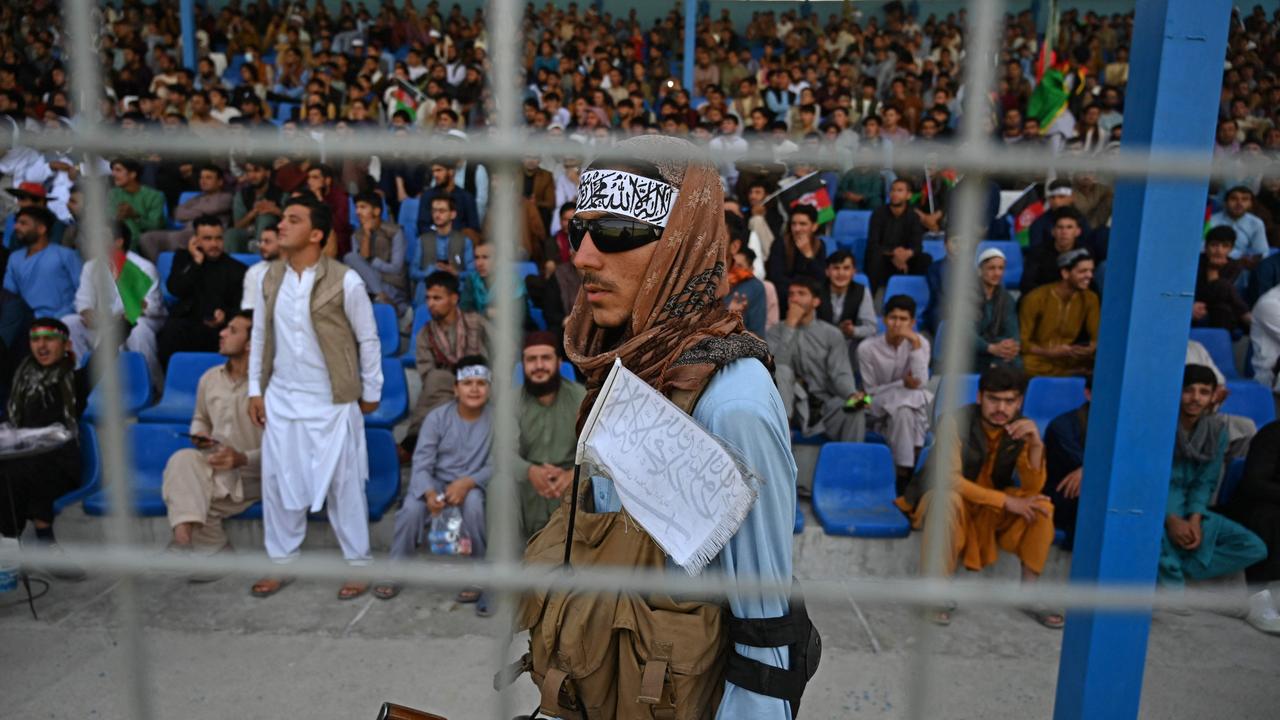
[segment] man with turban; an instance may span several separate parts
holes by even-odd
[[[761,479],[759,494],[746,518],[712,563],[715,572],[786,584],[791,579],[796,467],[790,450],[787,416],[770,374],[771,358],[763,341],[745,331],[740,313],[726,309],[728,256],[722,189],[715,168],[684,141],[660,136],[639,136],[617,146],[634,152],[634,161],[598,161],[582,172],[577,209],[567,228],[583,286],[565,328],[566,356],[584,372],[587,391],[576,420],[581,429],[615,360],[689,412],[703,428],[735,449]],[[621,615],[612,625],[622,651],[609,657],[619,674],[596,696],[589,683],[553,658],[552,667],[538,668],[536,651],[533,670],[545,698],[576,697],[583,706],[608,708],[603,717],[652,717],[648,712],[673,707],[677,717],[780,719],[790,717],[787,699],[750,691],[720,675],[726,661],[729,679],[745,664],[758,674],[792,676],[802,664],[787,646],[708,645],[712,680],[698,697],[681,696],[679,683],[670,679],[680,665],[646,662],[645,667],[666,667],[672,672],[639,682],[634,654],[624,649],[645,641],[643,629],[620,630]],[[595,517],[625,513],[609,479],[584,477],[577,511],[578,533]],[[728,612],[747,621],[788,616],[792,609],[786,593],[728,593]],[[552,563],[557,543],[563,552],[571,506],[567,495],[542,532],[532,539],[525,558]],[[646,617],[653,598],[624,593],[595,607],[630,606]],[[629,522],[615,524],[622,543],[646,535]],[[661,569],[665,560],[658,550],[656,557],[638,551],[635,565]],[[561,638],[578,631],[563,617],[554,628],[539,628]],[[709,624],[718,627],[731,621],[715,606]],[[673,659],[692,640],[676,637]],[[525,628],[545,621],[527,614],[521,613]],[[688,477],[691,493],[702,478]],[[608,642],[608,638],[589,637],[586,642]],[[526,608],[543,600],[526,598]],[[571,643],[554,641],[562,649]]]

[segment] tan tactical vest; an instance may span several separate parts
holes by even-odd
[[[530,630],[530,652],[520,661],[517,670],[528,670],[541,693],[540,713],[569,720],[700,720],[714,717],[722,695],[729,644],[725,609],[719,604],[675,599],[659,592],[642,595],[539,590],[523,597],[516,615],[517,630]],[[657,570],[666,568],[666,556],[646,531],[624,511],[591,513],[591,481],[582,479],[571,548],[571,564],[576,567],[610,566]],[[530,538],[524,558],[527,565],[555,565],[554,573],[562,572],[571,503],[566,496],[543,529]],[[689,413],[697,399],[691,393],[677,394],[670,399]]]
[[[357,340],[345,313],[343,279],[348,267],[323,255],[316,267],[316,275],[311,297],[311,319],[329,375],[334,404],[343,404],[358,401],[361,395],[362,384]],[[274,316],[276,300],[288,265],[284,260],[275,260],[263,276],[264,322],[263,330],[265,342],[262,361],[261,390],[265,393],[273,370],[274,352]]]

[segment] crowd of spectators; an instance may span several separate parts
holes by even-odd
[[[943,258],[926,252],[925,242],[953,243],[948,200],[964,177],[945,167],[902,168],[893,153],[918,139],[948,143],[965,123],[982,123],[996,142],[1084,155],[1112,152],[1121,141],[1133,15],[1064,11],[1053,45],[1063,101],[1047,115],[1036,96],[1043,40],[1030,13],[1007,15],[1001,29],[997,86],[981,118],[963,115],[964,13],[915,16],[893,1],[879,14],[754,11],[745,26],[724,13],[698,18],[692,86],[683,85],[677,63],[683,25],[677,9],[649,24],[573,2],[524,8],[522,122],[532,138],[522,163],[519,237],[493,237],[488,167],[468,157],[468,146],[486,141],[495,113],[486,14],[429,3],[232,3],[198,10],[196,67],[182,67],[177,4],[106,3],[95,18],[104,84],[98,109],[116,133],[191,136],[254,129],[314,141],[315,151],[277,157],[121,155],[94,167],[69,152],[38,152],[20,143],[24,134],[64,129],[77,123],[60,6],[45,0],[20,0],[0,7],[0,125],[19,142],[0,157],[2,215],[14,217],[6,240],[0,322],[8,383],[34,343],[25,334],[32,318],[62,319],[76,364],[82,364],[104,322],[121,322],[127,348],[146,355],[157,389],[174,352],[220,351],[234,359],[262,269],[245,267],[242,253],[275,260],[283,205],[300,195],[326,206],[333,221],[323,251],[357,271],[373,301],[394,307],[423,385],[401,450],[425,496],[411,499],[397,522],[397,554],[413,550],[426,512],[452,502],[474,519],[484,490],[478,438],[461,439],[481,416],[488,395],[454,377],[460,360],[487,354],[492,244],[507,243],[536,268],[516,294],[527,299],[526,330],[546,330],[524,348],[526,401],[521,412],[541,444],[523,459],[524,532],[534,531],[564,487],[563,433],[540,423],[568,423],[577,389],[562,391],[554,357],[579,286],[566,231],[583,162],[538,151],[537,137],[578,141],[586,154],[634,133],[671,133],[719,151],[732,253],[729,302],[771,346],[788,411],[798,434],[861,441],[869,429],[887,438],[905,492],[932,429],[931,346],[948,302],[975,302],[974,363],[991,378],[979,413],[994,444],[1002,431],[1024,450],[1016,460],[1042,476],[1049,457],[1049,497],[1005,493],[999,477],[963,501],[994,506],[1032,528],[985,516],[968,533],[1035,534],[1034,548],[1019,550],[1028,573],[1039,574],[1047,508],[1079,495],[1079,472],[1056,446],[1015,420],[986,421],[1018,410],[1021,376],[1090,376],[1096,351],[1114,192],[1109,179],[1089,173],[1000,176],[988,181],[987,239],[1019,239],[1021,282],[1005,283],[1009,251],[985,250],[976,263],[980,292],[971,298],[947,297]],[[1280,177],[1240,175],[1210,186],[1192,323],[1223,330],[1252,350],[1249,371],[1274,389],[1280,381]],[[1280,152],[1280,19],[1257,7],[1233,16],[1213,148],[1224,159],[1264,157]],[[78,232],[90,175],[108,180],[117,276],[130,266],[152,283],[143,295],[105,309],[84,289],[99,277]],[[326,162],[321,150],[358,130],[446,136],[457,149],[432,159],[400,154]],[[812,175],[821,178],[834,210],[869,211],[865,248],[846,247],[834,234],[825,203],[785,205],[772,194]],[[1185,397],[1178,458],[1223,466],[1206,434],[1182,438],[1224,401],[1224,386],[1189,370],[1188,387],[1210,386],[1207,412]],[[1171,510],[1166,561],[1194,550],[1203,502]],[[224,542],[220,532],[200,534],[191,511],[173,515],[176,544]],[[1237,514],[1271,524],[1258,531],[1277,555],[1274,500],[1259,479],[1255,496],[1272,510]],[[929,303],[884,291],[901,275],[928,278]],[[995,534],[956,552],[972,570],[991,562]],[[1034,200],[1042,215],[1004,213],[1002,191]],[[1245,458],[1254,427],[1232,424],[1229,451]],[[820,167],[790,160],[799,148],[822,151]],[[1058,432],[1082,458],[1084,430]],[[752,148],[770,154],[773,162],[733,161]],[[408,330],[418,306],[431,321],[415,335]],[[883,161],[855,165],[854,152],[871,148]],[[246,482],[220,508],[234,510],[246,499]],[[218,387],[236,388],[238,360]],[[1045,610],[1037,619],[1058,627],[1061,617]]]

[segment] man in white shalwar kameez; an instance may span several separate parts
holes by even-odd
[[[892,452],[900,484],[904,485],[915,465],[917,449],[923,446],[928,428],[928,410],[933,394],[925,387],[929,379],[930,343],[914,329],[917,310],[914,300],[907,295],[895,295],[886,300],[883,319],[887,330],[860,344],[857,351],[859,369],[865,393],[872,397],[867,411],[868,429],[879,433],[885,437]]]
[[[377,408],[383,384],[378,336],[367,291],[356,273],[322,254],[321,245],[331,229],[328,207],[310,199],[293,199],[286,205],[279,227],[279,244],[288,261],[275,261],[264,275],[256,297],[249,369],[250,415],[265,428],[262,451],[263,510],[266,551],[272,560],[284,564],[297,557],[306,532],[307,515],[327,505],[327,514],[345,559],[354,566],[371,562],[365,486],[369,470],[362,415]],[[265,578],[253,587],[254,596],[268,597],[289,582],[283,578]],[[339,599],[353,599],[367,591],[367,583],[347,582],[338,593]]]

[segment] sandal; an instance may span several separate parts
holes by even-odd
[[[375,597],[381,600],[389,600],[399,595],[402,588],[398,583],[390,582],[384,582],[382,583],[377,583],[373,586],[372,593]]]
[[[369,589],[369,583],[360,583],[352,581],[347,581],[339,590],[337,594],[337,598],[343,601],[347,601],[355,599],[366,593]]]
[[[496,609],[493,602],[493,598],[487,593],[482,593],[479,597],[476,602],[475,612],[478,617],[490,617],[495,613]]]
[[[952,616],[957,607],[954,602],[945,602],[944,604],[933,608],[926,608],[924,612],[926,619],[936,625],[944,627],[950,625],[952,621]]]
[[[251,596],[259,598],[267,598],[277,593],[292,583],[294,579],[290,577],[282,577],[280,578],[263,578],[253,585],[251,589]]]
[[[1065,617],[1063,613],[1053,610],[1041,605],[1037,605],[1029,608],[1023,609],[1025,613],[1045,628],[1059,630],[1065,626]]]
[[[482,589],[477,587],[469,587],[460,591],[455,597],[455,602],[461,604],[468,604],[477,603],[483,593]]]

